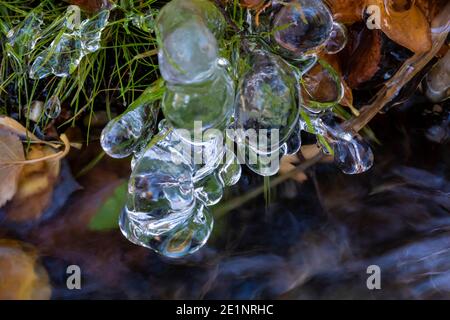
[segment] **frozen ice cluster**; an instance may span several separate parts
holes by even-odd
[[[244,163],[257,174],[271,176],[278,173],[280,156],[299,152],[301,145],[301,132],[305,131],[316,135],[325,153],[334,153],[336,165],[347,175],[366,172],[373,165],[373,154],[369,146],[356,133],[344,131],[329,110],[343,98],[343,86],[330,67],[320,61],[318,54],[321,50],[333,55],[344,48],[346,40],[345,27],[334,22],[327,6],[321,0],[295,0],[274,4],[259,26],[249,26],[240,32],[243,50],[237,49],[228,62],[221,54],[223,39],[227,31],[227,24],[221,12],[212,1],[205,0],[172,0],[160,10],[154,23],[159,45],[159,64],[161,75],[165,81],[163,98],[157,101],[145,93],[121,116],[111,121],[103,131],[101,142],[104,149],[110,156],[117,158],[133,156],[127,203],[120,218],[120,226],[123,233],[133,243],[150,248],[168,257],[177,258],[195,252],[207,242],[213,227],[213,218],[208,208],[221,200],[224,189],[237,183],[241,174],[240,163]],[[91,46],[86,46],[76,31],[68,33],[52,46],[56,48],[67,45],[84,47],[80,52],[87,52],[96,46],[95,30],[100,30],[106,18],[106,14],[93,22],[81,24],[92,32]],[[306,88],[312,68],[320,70],[334,85],[332,93],[325,98]],[[270,36],[260,43],[252,37],[254,29]],[[245,151],[236,154],[232,145],[226,143],[226,136]],[[161,107],[164,119],[157,125],[158,111]],[[60,71],[42,68],[41,74]],[[76,62],[79,56],[67,59]],[[260,132],[266,133],[262,138]]]

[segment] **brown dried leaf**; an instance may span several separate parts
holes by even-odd
[[[363,14],[366,4],[366,0],[328,0],[326,1],[330,8],[333,13],[334,17],[338,22],[346,24],[352,24],[363,20]]]
[[[51,289],[47,272],[37,261],[37,254],[33,248],[15,241],[0,239],[0,300],[46,300],[50,298],[51,294]]]
[[[378,5],[381,9],[381,26],[382,30],[390,39],[416,53],[428,52],[431,48],[431,31],[430,24],[425,16],[418,6],[414,5],[408,10],[400,12],[388,8],[389,15],[383,0],[368,0],[368,4],[373,5]],[[393,1],[394,5],[397,1]]]
[[[19,178],[19,182],[16,194],[10,203],[4,208],[9,221],[20,222],[39,219],[44,211],[49,206],[52,196],[55,184],[58,178],[60,170],[60,161],[56,160],[37,161],[36,163],[32,163],[33,161],[47,158],[55,155],[55,150],[47,146],[37,145],[32,147],[27,156],[27,161],[32,162],[24,166]]]
[[[24,151],[19,137],[5,130],[0,125],[0,182],[0,207],[2,207],[5,203],[13,198],[17,189],[20,173],[22,169],[22,165],[18,164],[10,164],[16,162],[24,161]]]
[[[350,53],[348,55],[346,69],[346,82],[351,89],[358,88],[363,83],[370,80],[376,73],[378,71],[382,55],[382,36],[379,30],[371,31],[365,28],[358,35],[354,35],[354,40],[349,49]]]

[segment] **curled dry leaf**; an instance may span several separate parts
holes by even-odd
[[[9,220],[18,222],[38,219],[49,204],[51,200],[53,189],[59,175],[60,169],[60,160],[66,156],[70,149],[70,142],[64,134],[60,137],[64,145],[64,150],[57,151],[60,145],[46,142],[41,140],[36,137],[15,120],[7,117],[0,117],[0,169],[0,178],[2,182],[0,185],[0,208],[7,204],[5,208],[6,215]],[[25,157],[21,138],[32,143],[28,153]]]
[[[36,145],[31,147],[30,151],[28,152],[27,159],[28,164],[24,165],[19,177],[19,181],[17,191],[15,195],[5,208],[6,215],[9,221],[20,222],[35,220],[39,219],[44,211],[50,204],[52,198],[53,190],[58,178],[60,171],[60,161],[51,159],[56,154],[55,150],[47,146]],[[50,160],[42,160],[42,159],[50,158]]]
[[[22,244],[18,242],[10,240],[0,239],[0,300],[46,300],[50,298],[51,294],[51,289],[47,272],[38,262],[38,257],[35,249],[28,245]]]

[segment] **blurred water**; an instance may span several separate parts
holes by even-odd
[[[272,191],[272,201],[266,209],[264,198],[260,197],[217,220],[212,238],[206,247],[191,257],[181,260],[167,260],[148,250],[133,245],[123,238],[118,231],[96,232],[87,230],[85,226],[102,201],[129,173],[126,166],[109,158],[78,182],[86,189],[73,195],[57,216],[25,231],[0,226],[0,236],[17,238],[35,245],[49,274],[53,289],[51,298],[58,299],[120,298],[157,299],[246,299],[277,298],[300,299],[347,299],[450,298],[450,157],[448,142],[438,143],[427,138],[428,129],[439,124],[439,119],[445,119],[449,104],[445,105],[442,113],[424,112],[424,106],[419,98],[416,102],[377,118],[373,125],[374,130],[383,145],[373,147],[377,160],[373,169],[361,176],[345,176],[331,164],[320,164],[309,174],[310,180],[303,184],[289,181]],[[226,198],[233,199],[262,184],[263,180],[246,170],[240,183],[230,191]],[[82,270],[82,291],[66,289],[66,267],[71,264],[78,264]],[[366,288],[367,270],[368,265],[379,265],[382,271],[381,290],[371,291]],[[425,109],[433,110],[428,104]]]

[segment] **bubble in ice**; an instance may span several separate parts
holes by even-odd
[[[336,54],[343,50],[347,44],[348,40],[346,27],[342,24],[338,23],[334,22],[336,23],[333,23],[333,28],[332,30],[329,38],[325,45],[325,52],[328,54]]]
[[[358,137],[357,137],[347,140],[344,139],[338,140],[334,143],[334,151],[335,163],[343,172],[343,173],[351,175],[363,173],[367,171],[373,166],[374,160],[374,156],[372,150],[366,141]]]
[[[125,158],[136,152],[138,147],[142,144],[145,144],[152,136],[156,120],[156,112],[153,104],[144,104],[133,109],[125,113],[109,122],[102,132],[100,141],[103,149],[108,155],[114,158]]]
[[[54,95],[48,99],[44,106],[44,112],[47,117],[51,119],[55,119],[60,115],[61,111],[61,104],[60,100],[58,96]]]
[[[206,80],[215,70],[217,65],[218,55],[218,48],[216,39],[207,27],[200,21],[196,19],[190,19],[174,28],[171,32],[167,32],[162,39],[162,46],[159,51],[159,65],[162,76],[167,81],[176,84],[185,84],[196,83]]]
[[[273,22],[274,36],[274,41],[277,46],[280,53],[289,57],[296,58],[302,55],[306,52],[313,51],[324,44],[328,39],[333,28],[333,21],[331,13],[327,6],[320,0],[293,0],[284,5],[275,16]]]
[[[50,45],[50,46],[39,54],[31,66],[29,74],[31,79],[41,79],[51,74],[60,77],[66,77],[73,73],[80,63],[83,57],[90,53],[97,51],[100,47],[101,34],[107,23],[109,16],[109,10],[104,10],[91,19],[84,20],[79,27],[73,25],[69,23],[66,27],[67,30],[61,36],[56,38]]]
[[[244,75],[240,84],[236,100],[236,129],[243,129],[243,133],[247,135],[253,130],[259,136],[263,129],[267,131],[267,142],[271,144],[266,146],[261,146],[261,140],[256,146],[254,139],[248,139],[248,137],[240,137],[252,147],[258,149],[262,147],[266,147],[265,151],[276,150],[290,137],[298,120],[299,114],[297,87],[298,83],[296,78],[291,68],[282,58],[267,52],[260,50],[256,50],[253,54],[250,60],[251,69]],[[272,136],[276,133],[277,137]]]
[[[195,130],[195,122],[201,122],[202,127],[200,128],[202,132],[210,128],[225,129],[230,119],[233,112],[234,96],[235,92],[233,81],[224,68],[219,68],[208,80],[199,84],[179,85],[167,83],[166,89],[162,103],[162,109],[165,117],[173,127],[190,130]]]

